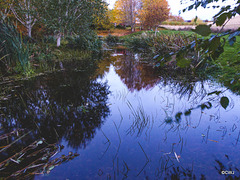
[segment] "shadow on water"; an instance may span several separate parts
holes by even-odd
[[[1,156],[0,160],[1,172],[5,178],[15,171],[23,169],[31,164],[30,168],[41,166],[42,162],[36,162],[40,158],[48,159],[62,148],[61,141],[64,140],[68,146],[75,150],[85,148],[94,137],[96,130],[100,128],[104,122],[104,120],[109,114],[109,108],[107,105],[109,90],[108,84],[95,81],[91,78],[92,72],[63,71],[45,76],[39,77],[23,82],[21,86],[14,86],[18,88],[11,89],[8,101],[1,101],[1,114],[0,118],[1,136],[0,141],[1,145]],[[31,158],[30,154],[34,153],[39,158]],[[69,160],[67,156],[62,159],[57,162]],[[76,155],[70,153],[70,159]]]

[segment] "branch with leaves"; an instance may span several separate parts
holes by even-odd
[[[193,31],[198,34],[202,36],[202,38],[199,38],[196,36],[195,40],[190,43],[189,45],[182,48],[178,51],[174,53],[167,54],[162,58],[157,57],[159,62],[158,65],[163,64],[168,61],[174,57],[177,64],[180,68],[185,68],[192,67],[194,70],[201,67],[205,67],[207,61],[216,60],[224,51],[224,47],[227,40],[232,47],[236,41],[236,36],[240,36],[240,27],[236,30],[229,31],[223,32],[224,27],[228,22],[229,20],[237,15],[240,15],[240,0],[238,0],[235,4],[231,6],[229,5],[221,7],[220,11],[214,16],[214,20],[213,24],[222,27],[220,31],[216,34],[212,34],[211,25],[198,25]],[[205,8],[214,1],[210,0],[196,0],[193,4],[183,10],[184,13],[187,10],[191,10],[195,8],[196,9],[201,6]],[[213,2],[218,2],[220,0],[216,0]],[[220,8],[219,6],[214,8]],[[225,0],[221,0],[223,2]]]

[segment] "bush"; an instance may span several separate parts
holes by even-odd
[[[83,34],[75,36],[70,36],[66,37],[66,39],[68,42],[67,47],[75,49],[84,50],[88,50],[96,52],[99,52],[101,48],[102,44],[101,40],[95,34],[91,33],[89,34]]]
[[[120,24],[115,27],[118,29],[126,29],[126,27],[124,25]]]
[[[106,38],[105,40],[107,44],[111,46],[115,45],[117,45],[115,44],[119,42],[119,38],[116,36],[112,36],[114,35],[109,34]]]
[[[196,17],[195,19],[194,17],[191,21],[192,24],[194,25],[205,24],[200,18]]]
[[[43,40],[44,43],[54,43],[54,45],[57,40],[56,37],[55,37],[51,35],[47,36],[45,36]]]
[[[152,36],[148,33],[149,34],[145,33],[141,33],[143,34],[136,36],[132,36],[129,38],[127,38],[125,43],[127,47],[135,51],[148,51],[150,50],[150,46],[149,42],[151,42],[151,38]]]
[[[188,45],[193,39],[193,37],[191,36],[186,35],[182,33],[177,33],[168,34],[158,33],[156,36],[152,33],[143,33],[143,34],[126,39],[126,46],[133,50],[137,51],[141,51],[150,52],[154,54],[159,54],[164,55],[164,54],[177,51],[184,46]]]

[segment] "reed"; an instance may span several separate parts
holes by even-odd
[[[16,65],[21,67],[21,70],[25,72],[23,73],[28,73],[29,69],[30,71],[30,67],[29,56],[30,48],[29,44],[25,41],[21,33],[18,32],[15,25],[14,25],[9,21],[7,20],[3,21],[4,20],[0,21],[0,42],[4,42],[3,47],[3,48],[0,52],[0,57],[5,57],[7,65],[12,66]]]
[[[159,54],[163,55],[167,53],[174,52],[178,51],[181,48],[187,45],[192,41],[194,37],[190,35],[182,33],[158,33],[155,35],[152,33],[147,32],[139,35],[133,36],[126,38],[126,46],[131,49],[137,51],[147,52],[151,52],[154,54]]]

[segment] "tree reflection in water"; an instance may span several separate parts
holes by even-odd
[[[145,54],[138,54],[124,50],[115,50],[114,53],[117,56],[113,56],[113,52],[106,52],[104,55],[104,60],[98,64],[98,69],[96,74],[101,77],[107,72],[109,72],[109,67],[113,64],[115,71],[118,75],[122,81],[128,88],[129,92],[138,91],[143,89],[148,90],[154,87],[159,84],[161,86],[169,86],[173,88],[168,88],[174,90],[176,94],[181,94],[181,96],[187,95],[190,97],[195,90],[196,85],[201,86],[198,93],[205,97],[206,93],[204,85],[204,80],[206,80],[206,77],[197,77],[191,74],[180,74],[176,72],[172,71],[167,71],[163,69],[159,70],[159,68],[154,68],[149,62],[145,63],[144,58]]]
[[[70,147],[77,150],[79,148],[85,148],[95,135],[96,129],[101,127],[104,122],[104,120],[109,114],[109,108],[107,104],[109,89],[106,83],[101,83],[91,79],[90,74],[81,72],[74,72],[61,72],[38,78],[24,82],[24,86],[13,91],[12,98],[5,102],[1,101],[1,107],[6,107],[1,109],[0,124],[2,137],[8,133],[13,132],[17,130],[18,135],[8,137],[6,143],[6,139],[0,139],[0,143],[3,147],[9,144],[12,146],[1,152],[1,162],[19,152],[30,145],[35,141],[39,141],[43,140],[44,148],[50,144],[59,143],[64,139]],[[53,151],[55,152],[57,147],[53,146]],[[25,163],[21,168],[26,167],[26,160]],[[32,163],[30,158],[27,164]],[[48,153],[52,155],[51,151],[51,147]],[[10,174],[5,171],[6,176]],[[36,152],[40,149],[36,147]],[[20,136],[24,134],[24,138]]]

